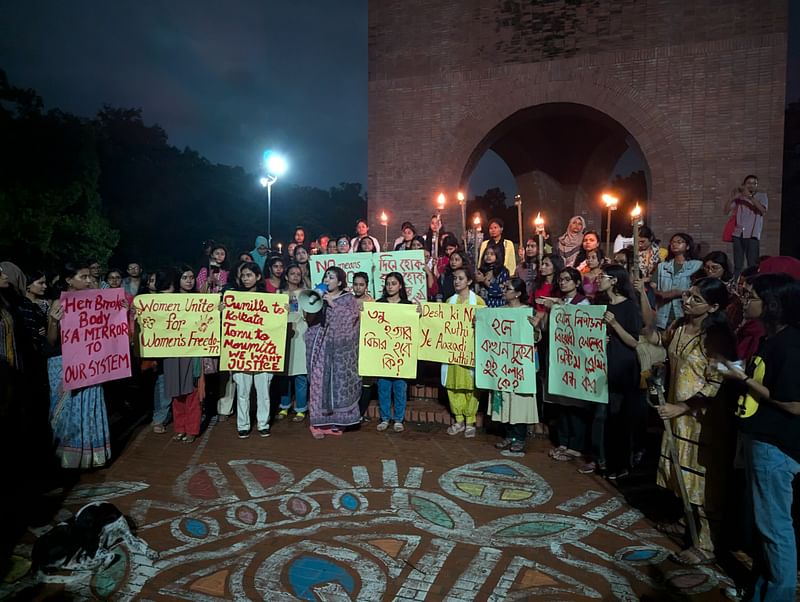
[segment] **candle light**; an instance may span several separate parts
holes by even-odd
[[[465,250],[467,245],[466,215],[466,201],[465,196],[463,192],[459,191],[457,194],[457,199],[461,209],[462,232],[462,236]]]
[[[538,239],[538,247],[539,261],[540,267],[543,256],[544,250],[543,236],[544,234],[544,221],[539,211],[534,221],[535,231],[537,235]]]
[[[642,217],[642,211],[637,201],[635,208],[631,213],[631,217],[633,228],[633,242],[632,265],[632,277],[637,280],[640,276],[640,259],[638,247],[639,227],[643,224]]]
[[[384,249],[388,250],[388,215],[383,210],[380,216],[380,225],[384,226],[385,232],[384,245]]]

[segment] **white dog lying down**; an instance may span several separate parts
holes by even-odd
[[[114,504],[106,502],[92,502],[81,508],[70,520],[60,523],[37,539],[33,547],[32,558],[32,570],[55,570],[92,571],[108,566],[114,561],[115,555],[111,549],[116,543],[123,542],[133,552],[146,555],[150,560],[158,559],[158,552],[151,549],[145,541],[135,536],[127,519]]]

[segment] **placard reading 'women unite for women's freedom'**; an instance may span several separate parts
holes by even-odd
[[[419,315],[415,304],[403,304],[366,302],[361,313],[359,345],[359,375],[400,378],[416,378],[417,355],[419,344]]]
[[[65,389],[72,390],[130,376],[130,342],[126,303],[123,288],[112,289],[63,292],[59,300],[64,311],[60,325],[63,368],[63,381]]]
[[[606,330],[603,318],[607,306],[593,305],[554,305],[550,313],[549,329],[551,333],[548,388],[549,393],[599,403],[608,403],[607,376]]]
[[[475,372],[476,384],[478,388],[496,391],[506,391],[524,394],[536,393],[534,336],[533,327],[527,319],[533,314],[530,306],[521,308],[500,308],[492,309],[484,308],[477,312],[475,332],[476,342],[476,367]]]
[[[475,364],[475,332],[474,325],[476,306],[460,304],[438,303],[427,303],[421,303],[419,359],[423,360],[449,364],[455,364],[472,368]]]
[[[218,294],[189,293],[168,293],[139,295],[133,300],[140,329],[139,338],[140,351],[143,358],[186,357],[211,357],[220,355],[220,298]]]
[[[281,372],[283,368],[286,347],[288,295],[240,292],[231,291],[223,294],[222,327],[222,339],[220,359],[220,369],[225,370],[243,372]]]

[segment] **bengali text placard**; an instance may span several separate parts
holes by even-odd
[[[412,304],[402,304],[366,302],[361,313],[359,345],[359,375],[370,376],[404,378],[416,378],[417,352],[419,344],[419,317],[416,306]]]
[[[508,391],[523,394],[536,394],[536,384],[534,334],[533,327],[528,320],[532,313],[532,307],[506,308],[483,309],[477,313],[475,334],[476,342],[476,368],[475,373],[476,387],[496,391]]]

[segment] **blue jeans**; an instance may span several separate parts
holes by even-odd
[[[292,390],[294,390],[295,400],[295,411],[305,413],[308,405],[308,381],[306,375],[285,376],[286,381],[280,399],[280,410],[287,410],[291,408]]]
[[[407,398],[407,383],[404,379],[384,378],[377,379],[378,395],[381,421],[387,421],[391,418],[396,422],[403,422],[405,413]],[[391,417],[391,412],[392,398],[394,398],[394,413]]]
[[[153,408],[153,424],[166,425],[169,421],[171,414],[172,399],[167,397],[165,391],[164,374],[159,374],[154,387]]]
[[[754,585],[752,600],[756,602],[779,602],[794,600],[797,570],[797,555],[791,510],[793,499],[792,479],[800,472],[800,464],[773,445],[747,438],[744,446],[745,466],[747,485],[758,535],[758,541],[753,565]]]

